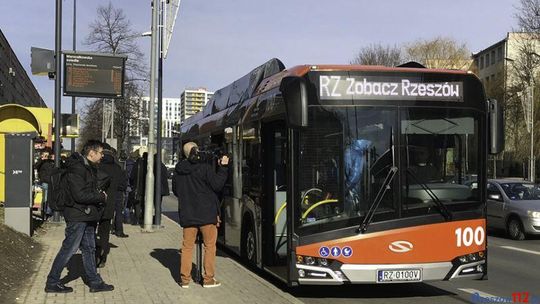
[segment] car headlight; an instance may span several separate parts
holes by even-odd
[[[527,211],[528,216],[532,218],[540,218],[540,211]]]

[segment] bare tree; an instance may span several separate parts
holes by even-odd
[[[540,32],[540,0],[520,0],[520,5],[516,7],[517,11],[515,15],[518,22],[519,27],[522,32],[535,33],[538,35]]]
[[[404,47],[405,58],[406,60],[419,62],[429,68],[458,69],[468,69],[471,64],[471,53],[465,43],[460,43],[451,38],[439,37],[427,40],[418,40],[412,43],[406,44]]]
[[[350,63],[352,64],[371,65],[395,66],[400,64],[402,61],[400,48],[397,46],[390,46],[388,45],[384,46],[380,44],[373,44],[368,46],[361,49]]]
[[[125,85],[124,99],[115,101],[114,122],[114,136],[118,141],[118,149],[126,149],[130,126],[137,123],[139,112],[138,98],[132,97],[141,96],[148,82],[138,82],[148,79],[148,69],[142,52],[136,42],[136,38],[140,36],[132,29],[131,24],[121,8],[115,8],[110,1],[108,5],[98,7],[96,19],[89,26],[91,30],[84,43],[98,52],[127,55],[125,81],[128,85]],[[108,102],[101,99],[96,99],[89,102],[84,111],[83,126],[80,139],[86,139],[90,136],[101,138],[103,103]]]

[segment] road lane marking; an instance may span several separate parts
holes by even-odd
[[[518,251],[532,254],[539,255],[540,255],[540,252],[536,251],[528,250],[515,247],[509,246],[500,246],[500,248],[504,248],[506,249]]]

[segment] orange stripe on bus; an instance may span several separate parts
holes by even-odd
[[[296,247],[296,255],[320,257],[319,250],[323,247],[330,249],[334,247],[343,248],[348,245],[353,251],[351,256],[345,258],[342,253],[337,257],[328,256],[328,258],[338,260],[343,263],[354,264],[392,264],[415,263],[445,262],[466,254],[485,250],[487,234],[485,228],[485,219],[472,220],[442,223],[390,230],[380,232],[361,234],[351,237]],[[404,252],[395,252],[390,249],[391,244],[400,241],[412,243],[412,248],[406,248]],[[460,234],[467,229],[469,240],[471,228],[473,233],[471,242],[461,240],[461,245],[458,239],[457,230]],[[474,232],[478,230],[482,230],[477,233],[476,239],[478,242],[483,232],[482,242],[476,243]]]

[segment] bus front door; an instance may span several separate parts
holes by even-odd
[[[286,188],[287,183],[286,176],[287,136],[284,120],[263,125],[262,135],[263,155],[264,185],[263,186],[264,196],[262,234],[263,234],[262,243],[263,249],[262,254],[263,267],[268,271],[284,280],[287,280],[287,270],[286,266],[287,258],[287,230],[286,219],[287,215]]]

